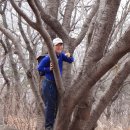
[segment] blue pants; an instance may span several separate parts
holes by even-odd
[[[46,78],[43,82],[42,90],[42,94],[43,100],[45,104],[45,128],[49,127],[53,127],[54,122],[56,117],[57,109],[58,99],[58,95],[56,85],[54,81],[50,81],[47,79]]]

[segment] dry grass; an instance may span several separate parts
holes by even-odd
[[[104,124],[99,121],[98,122],[98,128],[97,126],[96,130],[130,130],[130,127],[128,128],[123,129],[121,125],[116,126],[112,123],[109,122],[107,125]]]
[[[12,126],[18,129],[19,130],[35,130],[36,128],[36,123],[35,119],[27,119],[20,117],[8,116],[7,124],[10,126]]]
[[[7,124],[10,126],[12,126],[18,129],[19,130],[36,130],[36,120],[34,119],[26,119],[22,117],[8,116],[8,120]],[[94,130],[130,130],[130,127],[126,129],[124,129],[120,126],[115,126],[113,125],[109,126],[111,125],[106,125],[102,124],[99,120],[98,123],[98,127]]]

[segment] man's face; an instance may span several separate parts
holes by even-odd
[[[63,44],[62,43],[58,43],[60,44],[54,45],[54,49],[56,53],[61,53],[63,49]]]

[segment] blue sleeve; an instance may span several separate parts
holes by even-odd
[[[49,56],[45,56],[40,62],[38,65],[37,69],[40,71],[45,72],[50,72],[50,60]]]
[[[72,57],[68,57],[64,54],[66,53],[62,53],[63,62],[64,61],[70,63],[74,62],[74,58],[71,56]]]

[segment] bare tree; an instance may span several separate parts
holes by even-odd
[[[64,1],[56,0],[52,1],[48,0],[44,2],[39,0],[35,0],[19,1],[9,0],[7,7],[4,1],[1,2],[2,6],[1,7],[1,14],[6,21],[5,11],[9,6],[15,10],[14,15],[18,22],[19,29],[17,30],[21,33],[17,35],[14,29],[4,24],[0,24],[0,30],[5,36],[7,40],[5,41],[8,46],[8,51],[12,52],[13,48],[15,48],[15,53],[18,55],[20,64],[24,70],[24,75],[26,75],[30,86],[36,100],[36,104],[37,114],[43,118],[43,106],[39,90],[40,81],[37,73],[35,69],[36,65],[36,58],[37,54],[36,49],[46,44],[49,54],[54,66],[54,74],[59,94],[59,100],[58,113],[56,119],[55,126],[54,130],[93,130],[97,127],[97,122],[101,115],[109,104],[109,103],[114,101],[113,98],[122,87],[124,82],[127,78],[130,72],[130,62],[128,57],[126,61],[126,59],[121,63],[123,67],[117,71],[112,80],[111,84],[107,87],[108,89],[100,98],[96,103],[94,110],[93,108],[94,104],[92,103],[95,101],[93,97],[93,93],[99,88],[101,84],[97,85],[101,80],[108,72],[118,64],[120,60],[130,52],[130,25],[128,24],[125,30],[121,29],[125,22],[124,22],[128,15],[129,10],[127,5],[126,8],[127,8],[122,15],[121,19],[117,22],[118,15],[117,15],[120,5],[121,0],[101,0],[89,1],[72,0]],[[76,73],[72,73],[72,66],[64,65],[64,73],[62,78],[61,78],[58,67],[55,53],[54,52],[52,44],[52,39],[56,37],[56,36],[60,37],[64,42],[65,50],[69,51],[73,54],[77,47],[84,41],[85,50],[84,57],[80,57],[83,61],[82,65]],[[18,86],[21,86],[20,79],[20,75],[17,69],[17,63],[15,68],[12,64],[12,69],[14,72],[14,78]],[[41,118],[37,118],[37,129],[43,130]],[[25,49],[29,54],[28,62],[24,54],[24,47],[27,49]],[[9,55],[13,65],[13,54]],[[84,9],[84,13],[82,18],[78,16],[80,16]],[[35,38],[39,44],[34,44]],[[6,82],[9,80],[3,75]],[[29,27],[31,31],[26,31]],[[120,29],[122,33],[117,33]],[[78,12],[81,8],[82,12]],[[73,33],[74,37],[71,37]],[[32,39],[32,34],[34,36]],[[129,2],[126,3],[129,5]],[[60,10],[59,8],[64,9]],[[77,12],[77,14],[73,12]],[[13,45],[11,48],[11,44]],[[80,18],[81,20],[77,19]]]

